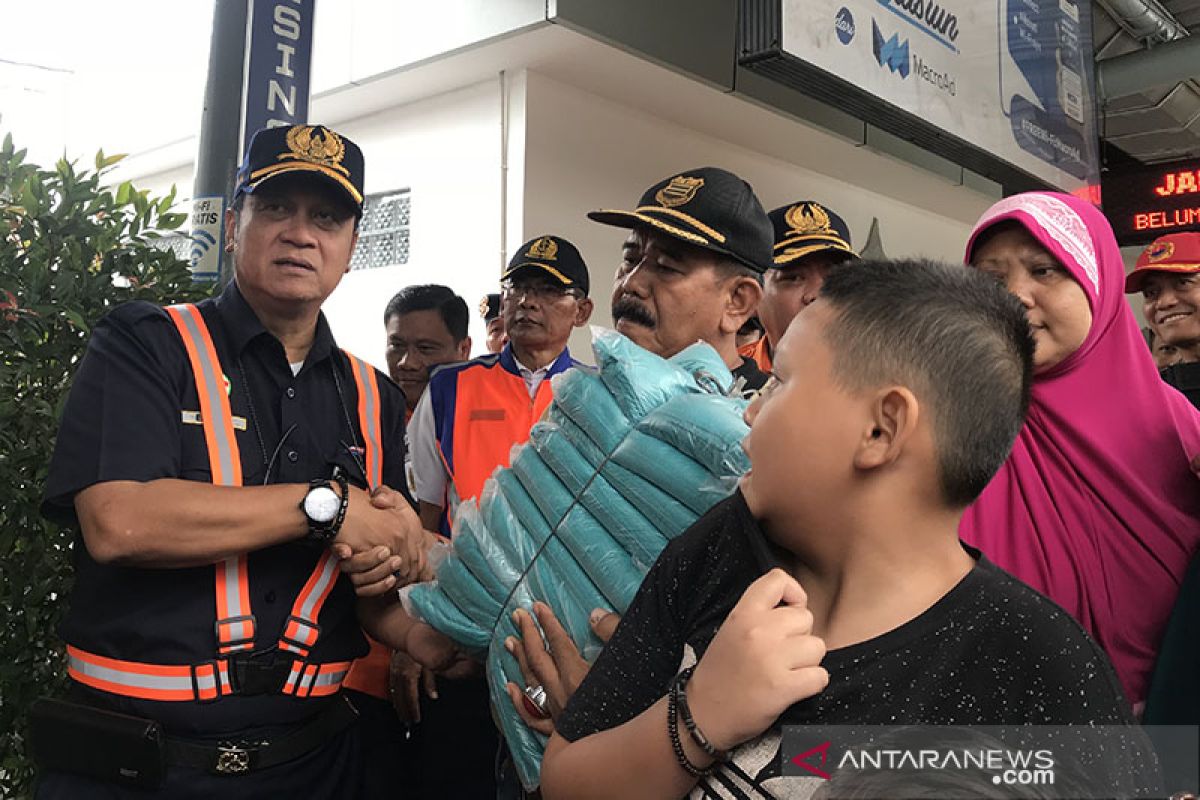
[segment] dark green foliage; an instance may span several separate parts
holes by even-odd
[[[210,292],[209,286],[193,285],[186,263],[152,243],[187,220],[185,214],[171,212],[175,192],[159,200],[125,182],[114,188],[104,186],[103,175],[122,157],[97,154],[93,171],[61,159],[50,171],[24,162],[25,150],[15,152],[9,135],[0,149],[0,555],[0,798],[31,794],[33,770],[26,751],[26,712],[36,697],[59,692],[64,684],[63,648],[55,633],[72,581],[71,552],[74,533],[43,520],[38,512],[60,412],[76,366],[85,349],[92,325],[117,304],[136,299],[165,303],[199,299]]]

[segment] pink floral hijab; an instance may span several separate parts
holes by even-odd
[[[1083,345],[1057,365],[1035,376],[1028,418],[1007,461],[964,516],[960,528],[962,539],[1069,611],[1108,652],[1131,703],[1142,704],[1163,631],[1187,565],[1200,544],[1200,485],[1188,465],[1200,451],[1200,412],[1160,378],[1123,293],[1124,267],[1112,230],[1098,209],[1070,195],[1040,192],[1015,195],[992,206],[976,224],[967,246],[968,263],[980,232],[1009,219],[1020,224],[1069,271],[1086,293],[1094,319]]]

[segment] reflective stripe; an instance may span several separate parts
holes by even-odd
[[[212,663],[204,664],[195,668],[185,665],[154,665],[121,661],[91,654],[68,645],[68,675],[81,683],[108,692],[146,699],[172,701],[189,701],[197,699],[214,699],[218,694],[217,675]]]
[[[296,693],[297,697],[306,697],[310,695],[313,683],[319,672],[319,665],[313,664],[309,664],[304,669],[303,675]]]
[[[72,679],[97,689],[122,696],[161,701],[180,701],[209,700],[232,692],[228,676],[228,665],[225,660],[204,663],[194,667],[186,665],[158,665],[123,661],[96,655],[68,645],[68,673]],[[334,662],[323,664],[307,664],[302,661],[295,661],[283,691],[301,697],[330,695],[338,692],[352,662]]]
[[[328,597],[338,577],[338,562],[330,550],[326,549],[318,560],[313,572],[297,597],[279,643],[280,648],[306,656],[316,641],[319,634],[317,623],[320,611]]]
[[[216,589],[218,652],[223,655],[242,650],[254,649],[255,621],[251,611],[249,595],[247,556],[240,555],[227,558],[216,564]]]
[[[225,381],[213,343],[203,319],[194,304],[168,306],[166,310],[179,330],[192,367],[200,402],[200,409],[214,485],[242,486],[240,455],[234,433],[229,397],[225,389]]]
[[[282,692],[285,694],[294,694],[296,687],[298,678],[303,668],[303,661],[296,661],[293,664],[284,685]]]
[[[213,483],[217,485],[242,486],[240,454],[233,426],[229,396],[225,389],[225,378],[208,328],[196,306],[189,304],[168,306],[166,310],[179,331],[190,361],[199,397],[201,416],[208,451]],[[253,649],[256,631],[249,596],[247,557],[243,554],[225,559],[216,565],[215,585],[218,653],[224,655],[242,650]]]
[[[380,429],[380,396],[374,368],[348,352],[343,351],[349,359],[354,377],[358,394],[358,411],[360,426],[364,439],[367,486],[372,489],[382,484],[382,455]]]
[[[298,697],[324,696],[336,693],[340,688],[353,662],[338,662],[323,664],[307,664],[297,660],[293,665],[283,691],[288,694],[293,694]]]
[[[336,693],[340,688],[350,668],[350,662],[344,662],[340,664],[322,664],[315,680],[311,683],[307,696],[324,696]]]
[[[158,665],[124,661],[91,654],[68,645],[68,674],[75,680],[98,689],[125,696],[166,701],[207,700],[233,693],[226,659],[195,665]],[[214,345],[203,318],[194,305],[184,304],[165,308],[184,342],[197,389],[214,485],[242,486],[242,470],[226,383]],[[247,558],[245,554],[224,559],[215,566],[216,629],[220,655],[253,648],[256,628],[249,595]],[[320,557],[294,604],[278,646],[306,657],[319,636],[318,616],[338,578],[337,561],[328,549]],[[366,479],[372,488],[382,483],[382,450],[380,444],[380,395],[374,369],[348,353],[359,396],[359,419],[365,442]],[[310,664],[296,660],[281,692],[303,697],[337,693],[352,663]]]

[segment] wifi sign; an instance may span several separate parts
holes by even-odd
[[[221,264],[222,248],[218,245],[222,235],[222,221],[224,210],[224,198],[219,196],[193,198],[190,239],[192,244],[190,252],[190,268],[194,281],[213,281],[218,278]]]

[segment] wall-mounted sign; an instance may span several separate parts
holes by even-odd
[[[242,141],[243,151],[248,145],[253,133],[262,128],[297,124],[308,121],[309,92],[313,26],[316,0],[253,0],[250,8],[249,39]]]
[[[816,68],[839,82],[841,92],[810,88],[811,80],[802,81],[795,87],[857,115],[871,123],[966,166],[997,161],[1062,190],[1074,191],[1099,182],[1099,164],[1093,86],[1090,4],[1082,0],[802,0],[781,0],[781,56],[804,69]],[[749,67],[764,63],[770,53],[758,53],[742,60]]]
[[[1122,245],[1143,245],[1164,234],[1185,231],[1200,231],[1200,158],[1146,167],[1122,168],[1105,172],[1102,182],[1102,198],[1104,211]]]

